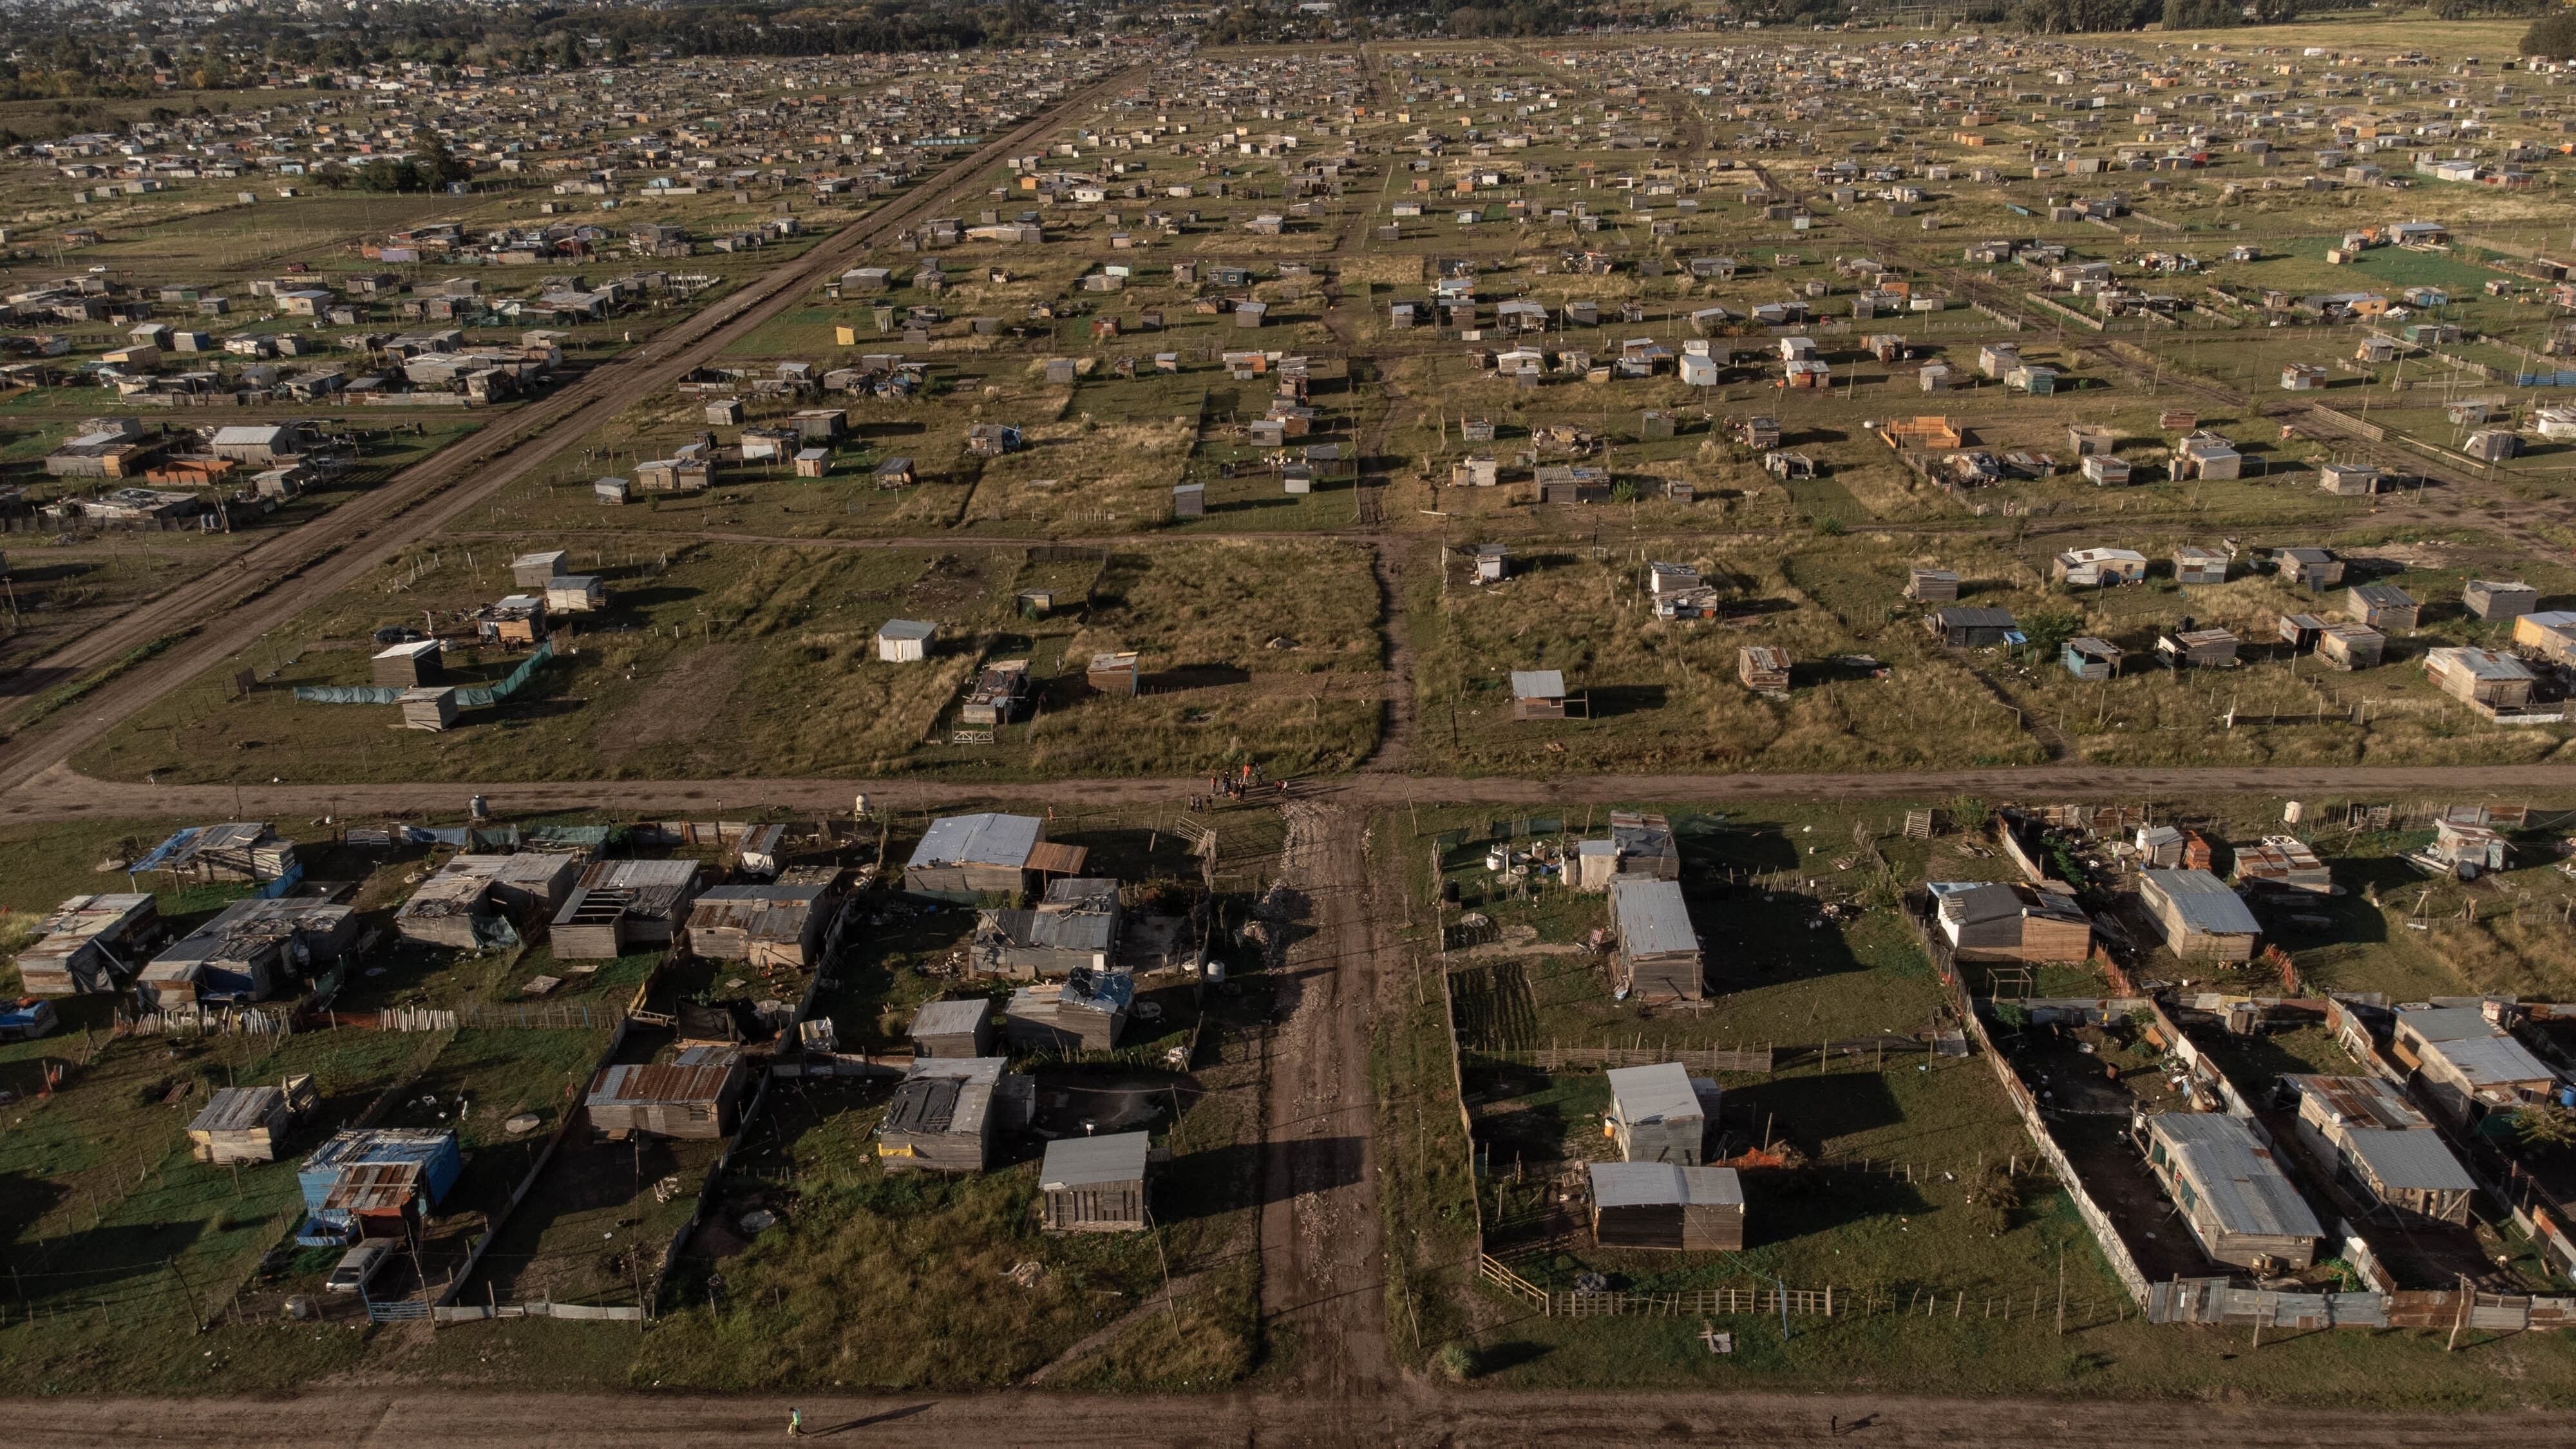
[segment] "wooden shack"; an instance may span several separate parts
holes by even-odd
[[[1720,1090],[1713,1081],[1692,1078],[1680,1063],[1666,1063],[1611,1069],[1605,1074],[1612,1101],[1604,1119],[1605,1134],[1616,1144],[1624,1162],[1667,1162],[1694,1167],[1704,1161],[1710,1120],[1720,1101]]]
[[[1024,1125],[1033,1096],[1034,1078],[1010,1075],[1006,1058],[989,1057],[917,1059],[889,1101],[877,1148],[885,1172],[921,1171],[978,1172],[990,1165],[996,1138],[1014,1115]]]
[[[934,818],[904,869],[905,891],[964,899],[986,894],[1013,894],[1033,889],[1043,877],[1079,875],[1088,856],[1085,848],[1046,842],[1044,819],[984,811],[980,814]]]
[[[917,1059],[957,1059],[990,1056],[995,1034],[992,1003],[986,998],[926,1002],[916,1011],[908,1032]]]
[[[2227,553],[2194,546],[2180,546],[2174,550],[2172,558],[2176,582],[2182,585],[2217,584],[2226,582],[2230,560]]]
[[[1573,712],[1562,672],[1555,670],[1521,671],[1511,671],[1512,718],[1517,721],[1568,719]]]
[[[2484,621],[2510,620],[2538,611],[2539,593],[2533,586],[2517,581],[2469,580],[2463,586],[2462,601],[2469,613]]]
[[[2204,868],[2141,871],[2139,895],[2148,915],[2158,925],[2167,948],[2184,960],[2246,961],[2252,958],[2260,928],[2254,916],[2233,890]]]
[[[21,992],[28,996],[46,998],[114,992],[144,963],[163,930],[157,896],[148,892],[86,894],[72,897],[35,925],[37,939],[17,955]]]
[[[2419,615],[2419,605],[2410,595],[2393,585],[2356,585],[2347,592],[2346,614],[2349,618],[2385,632],[2415,629]]]
[[[1041,1168],[1042,1226],[1049,1232],[1142,1230],[1149,1225],[1146,1174],[1150,1151],[1149,1133],[1141,1132],[1059,1139],[1048,1143]]]
[[[687,1140],[720,1140],[732,1136],[749,1074],[742,1053],[729,1046],[694,1046],[681,1051],[671,1064],[613,1064],[598,1071],[583,1104],[592,1128],[620,1142],[635,1134]]]
[[[376,685],[409,689],[415,687],[440,683],[443,677],[441,657],[442,645],[435,638],[397,643],[375,654],[371,660],[371,678]]]
[[[1937,924],[1959,961],[2040,962],[2084,962],[2092,951],[2092,922],[2073,898],[2020,882],[1934,883],[1931,887]]]
[[[2345,1184],[2404,1218],[2468,1226],[2475,1183],[2431,1123],[2395,1085],[2373,1076],[2283,1075],[2280,1085],[2299,1100],[2294,1130],[2310,1154]]]
[[[1610,913],[1617,943],[1610,962],[1614,988],[1644,1001],[1703,1000],[1704,961],[1679,885],[1675,881],[1633,877],[1614,878],[1609,890]]]
[[[2449,647],[2428,651],[2424,663],[2427,677],[2438,690],[2457,699],[2489,711],[2520,709],[2528,705],[2537,679],[2530,667],[2518,658],[2486,649]]]
[[[685,924],[690,952],[712,960],[739,960],[760,967],[799,972],[820,963],[825,935],[841,903],[838,891],[825,884],[779,882],[712,886],[700,892],[689,906]]]
[[[1039,982],[1017,988],[1011,994],[1004,1013],[1004,1033],[1010,1045],[1021,1050],[1066,1053],[1109,1050],[1118,1045],[1136,993],[1132,974],[1122,970],[1076,967],[1060,981]]]
[[[1086,685],[1098,693],[1121,696],[1135,696],[1139,691],[1139,654],[1133,651],[1095,653],[1092,657],[1086,671]]]
[[[574,614],[597,612],[605,608],[605,582],[600,576],[563,575],[549,581],[542,593],[549,613]]]
[[[687,859],[624,859],[598,862],[587,866],[552,918],[553,954],[560,959],[607,959],[672,944],[687,920],[691,904],[705,887],[711,873],[704,863]]]
[[[275,1162],[296,1125],[317,1110],[319,1099],[313,1076],[303,1074],[287,1077],[281,1086],[228,1087],[216,1090],[208,1103],[190,1123],[187,1132],[193,1159],[217,1165]]]
[[[1747,688],[1763,693],[1785,693],[1791,687],[1792,661],[1789,652],[1775,646],[1752,645],[1739,647],[1739,678]]]
[[[2247,1124],[2224,1113],[2163,1112],[2144,1118],[2142,1131],[2149,1170],[2171,1198],[2203,1252],[2213,1261],[2259,1272],[2297,1272],[2310,1266],[2324,1232],[2303,1198]]]
[[[513,583],[523,589],[544,590],[554,579],[566,573],[567,551],[559,549],[525,554],[515,557],[511,565]]]
[[[2009,642],[2007,636],[2018,632],[2018,623],[2012,614],[2002,609],[1953,606],[1933,611],[1926,618],[1927,628],[1942,646],[1956,648],[1984,648],[2001,646]]]
[[[2238,637],[2232,632],[2221,627],[2160,632],[2155,647],[2171,669],[2234,666],[2237,662]]]
[[[1914,567],[1909,569],[1903,596],[1916,601],[1928,603],[1954,603],[1960,595],[1960,576],[1953,570],[1925,567]]]
[[[2385,636],[2368,625],[2349,621],[2337,621],[2321,625],[2317,633],[2314,650],[2317,656],[2346,671],[2376,667],[2382,660],[2386,644]]]
[[[405,689],[398,700],[403,725],[409,729],[439,732],[453,726],[459,718],[458,689],[452,686],[419,686]]]
[[[1735,1169],[1659,1162],[1592,1162],[1588,1164],[1592,1202],[1591,1217],[1595,1241],[1599,1247],[1689,1251],[1740,1251],[1745,1241],[1745,1198]]]

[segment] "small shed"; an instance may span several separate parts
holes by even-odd
[[[2449,647],[2430,650],[2425,657],[2426,675],[2438,690],[2462,701],[2491,711],[2520,709],[2529,703],[2537,679],[2532,669],[2517,657],[2479,648]]]
[[[2098,637],[2086,636],[2067,641],[2061,656],[2062,665],[2070,675],[2082,680],[2106,680],[2118,676],[2124,653],[2117,645]]]
[[[1612,1101],[1605,1118],[1605,1134],[1616,1144],[1625,1162],[1665,1162],[1694,1167],[1704,1161],[1710,1117],[1719,1104],[1720,1090],[1712,1080],[1692,1078],[1680,1063],[1666,1063],[1611,1069],[1605,1074]]]
[[[2367,625],[2348,621],[2337,621],[2321,625],[2314,646],[2314,654],[2341,669],[2351,671],[2376,667],[2383,659],[2386,642],[2385,635]]]
[[[551,550],[524,554],[514,558],[511,566],[513,583],[523,589],[544,589],[550,581],[566,572],[566,550]]]
[[[606,1066],[595,1076],[583,1104],[592,1128],[620,1142],[635,1134],[685,1140],[722,1140],[733,1133],[748,1075],[743,1055],[732,1046],[696,1046],[685,1049],[669,1064],[626,1064]]]
[[[1676,881],[1622,876],[1611,883],[1609,906],[1617,944],[1611,959],[1613,984],[1620,993],[1648,1000],[1703,1000],[1704,962],[1680,887]]]
[[[2098,486],[2126,486],[2134,480],[2134,467],[2128,461],[2109,454],[2094,454],[2083,457],[2080,466],[2081,475],[2088,481]]]
[[[1028,1051],[1069,1053],[1109,1051],[1118,1045],[1134,1001],[1135,987],[1131,972],[1075,966],[1061,981],[1033,983],[1013,990],[1004,1011],[1004,1034],[1011,1046]]]
[[[2328,550],[2310,547],[2291,547],[2276,550],[2274,556],[2279,569],[2293,584],[2315,590],[2332,588],[2341,582],[2345,569],[2344,563]]]
[[[2225,552],[2193,546],[2180,546],[2175,549],[2172,558],[2176,582],[2183,585],[2217,584],[2226,582],[2230,560]]]
[[[936,626],[933,622],[899,619],[894,619],[881,626],[875,637],[879,660],[886,662],[919,662],[926,659],[935,637]]]
[[[2486,621],[2509,620],[2538,611],[2539,597],[2537,588],[2518,581],[2470,580],[2463,585],[2462,603],[2473,616]]]
[[[2475,879],[2479,874],[2507,869],[2510,849],[2504,835],[2492,826],[2445,818],[2435,820],[2435,840],[2429,850],[2432,858],[2447,867],[2459,880]]]
[[[1913,567],[1909,569],[1903,596],[1924,603],[1954,603],[1959,596],[1960,576],[1953,570],[1925,567]]]
[[[1787,650],[1774,646],[1754,645],[1739,647],[1739,676],[1746,688],[1765,693],[1785,693],[1791,687],[1792,659]]]
[[[112,993],[143,962],[163,929],[156,895],[148,892],[86,894],[72,897],[35,925],[38,938],[17,954],[21,991],[30,998]]]
[[[2330,463],[2320,467],[2320,490],[2336,496],[2367,496],[2381,491],[2385,477],[2379,468],[2364,464]]]
[[[273,1162],[296,1125],[318,1108],[318,1091],[311,1075],[288,1076],[282,1085],[219,1088],[186,1129],[193,1159],[218,1165]]]
[[[1086,671],[1086,685],[1095,691],[1109,695],[1134,696],[1139,692],[1139,654],[1135,651],[1094,653]]]
[[[1498,543],[1484,543],[1476,546],[1474,554],[1474,581],[1479,584],[1500,582],[1508,577],[1510,562],[1508,550],[1505,545]]]
[[[634,951],[669,945],[679,936],[688,921],[692,905],[712,877],[711,868],[693,859],[611,859],[586,865],[552,917],[550,934],[554,954],[561,959],[611,960]]]
[[[893,456],[882,460],[873,471],[874,480],[879,488],[911,487],[917,480],[912,458],[905,456]]]
[[[1514,720],[1548,720],[1568,718],[1570,713],[1568,693],[1562,672],[1555,670],[1512,671],[1510,677]]]
[[[968,899],[981,894],[1015,894],[1032,888],[1045,875],[1080,875],[1088,851],[1045,841],[1044,819],[993,812],[934,818],[907,863],[902,881],[907,892]]]
[[[819,479],[829,476],[832,456],[828,449],[821,447],[808,447],[799,450],[793,457],[794,475],[801,478]]]
[[[2412,597],[2393,584],[2357,585],[2348,591],[2346,613],[2349,618],[2385,632],[2415,629],[2421,607]]]
[[[2156,641],[2156,649],[2170,668],[2230,667],[2237,663],[2238,636],[2223,628],[2201,628],[2160,632]]]
[[[1174,518],[1195,518],[1204,516],[1206,509],[1204,484],[1187,483],[1174,486],[1172,493],[1172,513]]]
[[[438,732],[454,726],[459,719],[458,690],[452,686],[423,685],[405,689],[398,699],[403,725],[410,729]]]
[[[371,660],[371,678],[376,685],[406,688],[439,683],[443,677],[440,642],[433,638],[397,643],[375,654]]]
[[[1146,1174],[1150,1151],[1150,1134],[1141,1132],[1059,1139],[1048,1143],[1041,1168],[1042,1225],[1049,1232],[1142,1230],[1149,1225]]]
[[[1963,648],[1997,647],[2010,642],[2007,636],[2019,634],[2017,622],[2012,614],[2002,609],[1953,606],[1935,611],[1927,616],[1927,628],[1944,647]]]
[[[981,997],[962,1000],[942,1000],[925,1003],[917,1010],[908,1031],[917,1058],[976,1058],[990,1055],[994,1035],[992,1003]]]
[[[605,582],[601,576],[561,575],[549,581],[544,590],[546,605],[550,612],[573,614],[597,612],[605,608]]]
[[[1690,1251],[1739,1251],[1744,1245],[1745,1200],[1739,1175],[1732,1168],[1653,1162],[1594,1162],[1588,1164],[1592,1201],[1592,1225],[1596,1243],[1600,1247]]]

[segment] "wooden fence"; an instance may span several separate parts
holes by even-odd
[[[1602,1070],[1621,1067],[1677,1063],[1697,1071],[1772,1074],[1776,1055],[1772,1047],[1731,1049],[1723,1048],[1691,1049],[1658,1045],[1623,1047],[1554,1046],[1519,1050],[1466,1049],[1480,1059],[1534,1067],[1543,1070]]]
[[[1547,1290],[1527,1280],[1502,1261],[1479,1252],[1477,1266],[1479,1278],[1538,1308],[1547,1316],[1578,1318],[1613,1316],[1766,1315],[1787,1314],[1800,1317],[1829,1317],[1849,1314],[1849,1299],[1837,1297],[1837,1289],[1805,1290],[1770,1287],[1694,1289],[1663,1293]]]

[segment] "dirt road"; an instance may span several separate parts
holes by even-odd
[[[74,749],[423,537],[429,536],[485,498],[543,465],[639,398],[661,392],[788,307],[894,230],[941,207],[984,167],[1130,82],[1138,72],[1130,70],[1105,79],[948,167],[922,185],[636,349],[398,474],[366,496],[255,545],[233,561],[151,599],[0,682],[0,709],[85,676],[155,641],[194,631],[67,709],[0,744],[0,794],[67,757]]]
[[[2576,1433],[2563,1414],[2433,1412],[2398,1415],[2181,1403],[2010,1403],[1881,1397],[1705,1393],[1595,1394],[1405,1390],[1332,1399],[1299,1389],[1200,1397],[1127,1397],[1021,1392],[968,1397],[925,1395],[696,1397],[649,1392],[565,1394],[347,1387],[297,1398],[244,1400],[42,1398],[13,1401],[7,1441],[34,1449],[115,1443],[294,1446],[571,1446],[686,1445],[779,1439],[791,1405],[802,1410],[809,1437],[837,1444],[1104,1446],[1467,1445],[1687,1443],[1758,1446],[1839,1443],[1874,1449],[1959,1449],[1963,1446],[2074,1449],[2149,1442],[2172,1449],[2382,1449],[2469,1444],[2575,1445]]]
[[[1395,1379],[1384,1330],[1381,1231],[1375,1192],[1374,1111],[1366,1065],[1380,945],[1364,846],[1365,814],[1346,803],[1290,801],[1280,878],[1291,895],[1285,924],[1289,936],[1279,1010],[1285,1019],[1273,1034],[1267,1063],[1262,1250],[1262,1317],[1273,1352],[1284,1355],[1295,1378],[1326,1403],[1350,1403],[1382,1393]],[[1348,1425],[1352,1439],[1365,1438],[1363,1421]]]
[[[721,802],[729,816],[772,807],[802,813],[848,811],[860,791],[875,805],[908,810],[1002,800],[1090,805],[1177,802],[1205,791],[1206,777],[1077,779],[1019,783],[800,778],[343,785],[164,785],[96,780],[58,764],[0,796],[0,821],[169,816],[298,819],[460,812],[476,793],[505,815],[612,807],[627,813],[710,816]],[[2366,793],[2394,798],[2421,792],[2452,798],[2511,797],[2576,788],[2576,772],[2562,766],[2110,768],[2071,764],[2019,769],[1796,775],[1593,775],[1555,779],[1433,776],[1375,772],[1298,783],[1296,794],[1353,808],[1419,804],[1572,805],[1644,802],[1715,805],[1777,799],[1934,800],[1967,793],[1991,800],[2160,798],[2244,792],[2298,797]]]

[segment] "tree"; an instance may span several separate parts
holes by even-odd
[[[2511,1125],[2517,1137],[2525,1147],[2534,1151],[2563,1151],[2576,1145],[2576,1110],[2554,1103],[2541,1103],[2521,1107],[2512,1114]]]
[[[2520,42],[2520,53],[2527,56],[2540,56],[2555,59],[2576,59],[2576,11],[2563,10],[2549,15],[2534,23],[2525,33]]]

